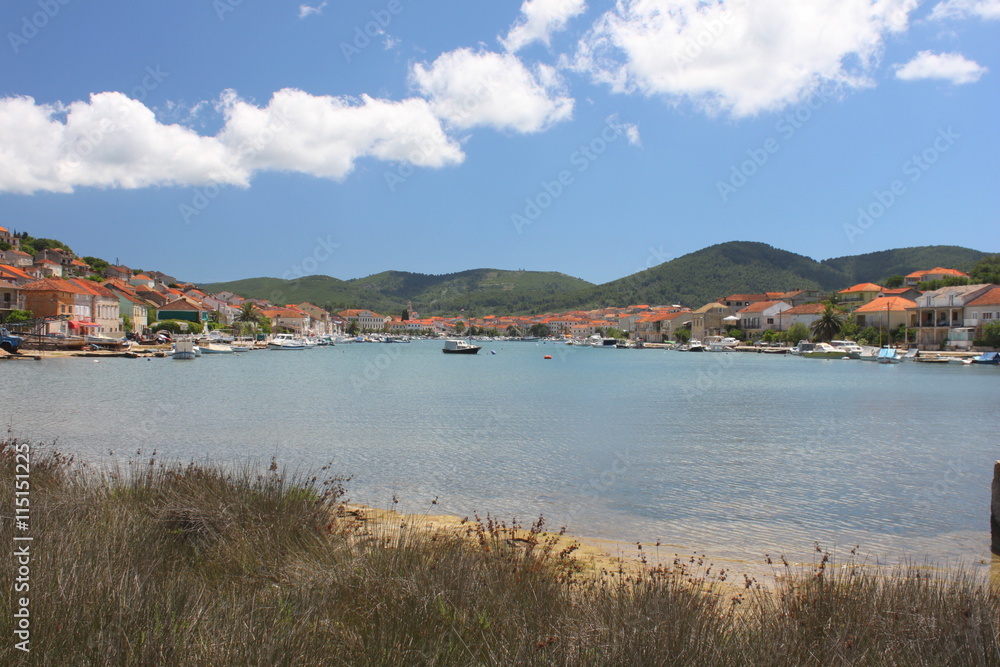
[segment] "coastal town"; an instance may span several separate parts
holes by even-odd
[[[158,330],[198,333],[221,329],[262,339],[281,333],[307,338],[354,337],[360,335],[453,337],[458,336],[552,337],[581,341],[593,336],[611,336],[635,344],[685,343],[721,337],[747,344],[794,344],[816,330],[816,323],[834,312],[840,327],[830,334],[872,345],[890,344],[934,351],[967,351],[986,347],[984,329],[1000,320],[1000,285],[974,282],[968,274],[952,268],[935,267],[901,276],[890,286],[867,283],[852,285],[830,294],[811,289],[723,295],[707,304],[638,304],[537,315],[465,315],[422,317],[409,306],[401,314],[382,314],[362,308],[332,312],[312,303],[284,303],[279,294],[268,300],[247,298],[231,292],[205,293],[195,285],[159,271],[134,269],[122,264],[94,267],[65,248],[47,248],[32,254],[20,249],[21,236],[0,226],[0,320],[25,340],[25,348],[68,340],[83,341],[96,350],[104,342],[150,339]]]

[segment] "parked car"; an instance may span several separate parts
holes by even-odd
[[[0,348],[9,354],[13,354],[17,353],[22,341],[20,337],[12,335],[6,328],[0,328]]]

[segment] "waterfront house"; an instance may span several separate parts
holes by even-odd
[[[92,328],[91,333],[104,336],[119,337],[124,335],[121,324],[118,295],[100,284],[87,279],[72,278],[67,280],[89,294],[91,318],[98,326]]]
[[[825,305],[821,303],[804,303],[783,311],[779,314],[782,324],[783,330],[787,330],[795,324],[802,324],[811,328],[814,323],[822,316],[825,310]],[[794,343],[798,341],[791,341]]]
[[[965,317],[964,322],[966,327],[975,327],[980,334],[981,328],[984,324],[1000,322],[1000,286],[993,286],[991,289],[968,302],[965,307]]]
[[[758,301],[750,304],[736,312],[736,316],[740,318],[738,327],[746,333],[754,334],[769,330],[782,331],[787,329],[781,315],[784,311],[790,310],[793,306],[783,301]]]
[[[383,330],[391,318],[388,316],[383,316],[368,310],[360,309],[349,309],[338,312],[338,315],[348,322],[348,326],[352,323],[356,323],[359,331],[379,331]]]
[[[83,333],[97,327],[97,323],[91,320],[92,294],[72,282],[59,278],[45,278],[27,284],[22,287],[22,293],[24,297],[24,308],[31,311],[35,318],[54,318],[45,326],[45,333],[57,333],[65,335],[69,333]]]
[[[888,330],[895,329],[902,325],[910,326],[910,311],[916,307],[916,303],[910,299],[894,296],[878,297],[867,304],[854,310],[852,314],[858,327],[873,327]]]
[[[706,336],[712,336],[725,335],[726,325],[731,323],[724,320],[724,318],[733,316],[737,310],[718,302],[712,302],[693,311],[691,319],[691,337],[698,340],[704,340]]]
[[[149,320],[149,308],[146,302],[142,300],[131,286],[121,280],[111,279],[106,282],[105,286],[119,297],[119,312],[123,322],[125,317],[128,317],[132,325],[132,331],[138,333],[144,332],[148,328]]]
[[[185,296],[165,304],[158,309],[157,318],[160,320],[183,320],[203,324],[210,320],[211,311],[192,299],[186,297]]]
[[[0,279],[0,314],[6,316],[12,310],[24,310],[24,298],[21,290],[19,286],[11,282]]]
[[[845,310],[852,311],[872,301],[884,288],[881,286],[871,283],[861,283],[838,292],[839,298],[837,305]]]
[[[938,349],[950,339],[957,341],[968,337],[964,332],[957,336],[951,335],[954,330],[968,328],[965,307],[994,288],[993,284],[977,284],[942,288],[937,290],[926,292],[915,300],[915,306],[907,311],[912,314],[908,320],[910,326],[917,329],[917,345],[924,349]]]

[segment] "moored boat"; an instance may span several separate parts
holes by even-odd
[[[970,360],[972,364],[977,364],[1000,365],[1000,352],[985,352]]]
[[[464,340],[454,339],[449,339],[445,341],[442,351],[445,353],[458,354],[477,354],[481,347],[472,344]]]
[[[296,338],[291,334],[287,333],[281,333],[274,336],[272,340],[268,342],[268,348],[272,350],[286,351],[289,350],[302,350],[307,348],[305,342]]]
[[[857,356],[851,357],[849,352],[825,342],[820,342],[815,344],[811,350],[804,351],[800,351],[800,356],[807,358],[832,359],[846,359],[857,358],[861,355],[857,352]]]

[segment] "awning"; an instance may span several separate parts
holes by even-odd
[[[88,328],[97,327],[101,325],[93,322],[83,321],[67,321],[71,329]]]

